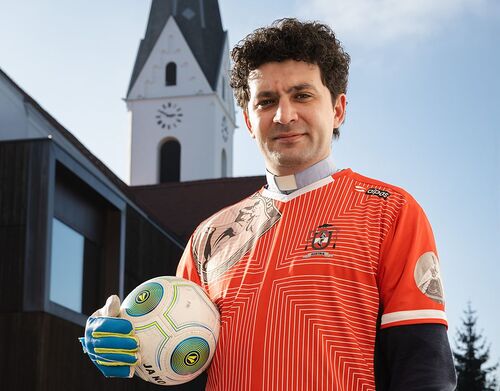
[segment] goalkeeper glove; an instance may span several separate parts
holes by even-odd
[[[83,347],[84,353],[88,354],[91,360],[106,377],[132,377],[139,359],[138,352],[139,346],[139,342],[136,336],[131,322],[126,319],[119,318],[120,312],[120,299],[115,295],[108,298],[104,307],[98,310],[88,318],[85,330],[85,336],[79,339]]]

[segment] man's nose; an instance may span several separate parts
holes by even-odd
[[[296,109],[293,104],[289,101],[285,99],[281,99],[277,107],[273,120],[275,123],[286,124],[296,121],[298,117]]]

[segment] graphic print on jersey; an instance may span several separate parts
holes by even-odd
[[[434,301],[440,304],[444,304],[444,295],[439,266],[439,262],[437,256],[432,252],[425,252],[418,260],[415,267],[414,276],[416,284],[421,292]]]
[[[195,233],[193,240],[194,255],[199,275],[204,283],[208,283],[223,274],[239,261],[254,245],[257,239],[266,233],[281,217],[281,213],[276,207],[273,200],[263,197],[259,192],[241,202],[233,213],[229,213],[222,223],[218,219],[218,225],[211,225],[209,220],[207,225]]]

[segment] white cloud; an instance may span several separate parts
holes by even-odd
[[[363,43],[381,45],[392,42],[426,37],[440,29],[456,16],[467,14],[483,13],[488,4],[499,0],[308,0],[303,0],[298,4],[299,16],[306,19],[319,19],[326,22],[343,37],[349,36],[349,40]]]

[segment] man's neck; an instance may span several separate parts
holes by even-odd
[[[280,193],[289,194],[308,185],[331,175],[337,171],[331,157],[324,159],[300,172],[290,175],[276,176],[266,170],[267,186],[268,190]]]

